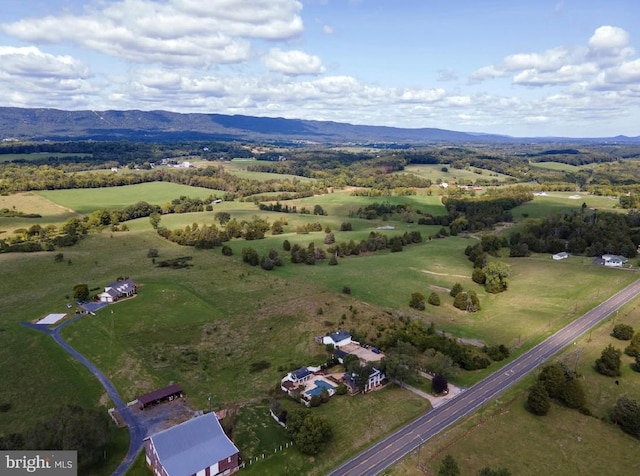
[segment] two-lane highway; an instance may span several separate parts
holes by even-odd
[[[329,476],[374,476],[386,469],[441,431],[480,407],[487,401],[493,399],[548,359],[570,344],[597,324],[601,322],[628,302],[640,292],[640,281],[639,279],[616,294],[497,371],[441,406],[428,412],[331,472]]]

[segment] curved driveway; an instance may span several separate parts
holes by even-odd
[[[328,476],[375,476],[392,465],[441,431],[480,407],[487,401],[493,399],[548,359],[573,342],[591,328],[605,319],[612,313],[628,302],[640,292],[640,279],[625,288],[514,360],[443,405],[428,412],[331,472]]]
[[[61,337],[61,329],[83,316],[77,315],[54,328],[50,329],[47,325],[41,325],[24,322],[22,324],[26,327],[34,329],[45,333],[51,335],[55,342],[74,358],[87,368],[100,382],[113,402],[114,406],[128,427],[130,434],[130,443],[128,451],[125,457],[119,466],[112,474],[114,476],[124,476],[137,456],[143,445],[143,440],[148,430],[142,425],[123,401],[114,386],[106,376],[81,354],[78,352]]]

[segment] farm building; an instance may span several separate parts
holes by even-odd
[[[352,337],[347,331],[341,330],[336,332],[335,332],[323,337],[322,343],[326,345],[326,344],[330,344],[337,348],[348,344],[352,342]]]
[[[143,395],[137,398],[139,407],[142,410],[152,405],[160,403],[164,401],[171,401],[176,398],[179,398],[183,396],[183,391],[181,387],[177,385],[171,385],[169,386]]]
[[[222,428],[215,413],[207,413],[165,430],[148,437],[144,441],[146,463],[152,471],[155,476],[189,476],[193,475],[204,476],[229,475],[239,470],[239,450],[227,436]]]
[[[111,303],[123,298],[132,296],[136,293],[137,287],[134,281],[130,279],[117,281],[106,286],[104,292],[98,295],[101,302]]]

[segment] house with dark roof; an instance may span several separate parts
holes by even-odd
[[[379,369],[375,368],[371,368],[369,376],[363,390],[363,393],[370,391],[382,385],[383,381],[386,377]],[[360,392],[360,390],[357,385],[357,374],[345,373],[342,379],[343,383],[347,386],[350,394],[356,394]]]
[[[239,470],[239,450],[226,435],[214,413],[207,413],[165,430],[148,437],[144,441],[146,463],[152,471],[155,476],[227,476]]]
[[[308,367],[303,367],[290,372],[289,371],[288,377],[294,384],[298,384],[302,383],[311,378],[312,373]]]
[[[132,296],[136,293],[137,287],[135,283],[132,279],[127,279],[114,282],[105,287],[105,291],[97,296],[101,302],[111,303],[123,298]]]
[[[348,344],[352,342],[352,336],[348,332],[343,330],[338,330],[340,331],[335,332],[323,337],[322,343],[326,345],[328,344],[332,345],[337,348]]]

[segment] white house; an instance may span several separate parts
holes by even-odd
[[[604,261],[604,265],[608,267],[621,267],[629,260],[622,256],[607,254],[602,256],[602,260]]]
[[[136,292],[137,287],[134,281],[130,279],[119,281],[117,281],[106,286],[104,292],[98,295],[101,302],[112,303],[122,298],[133,296]]]
[[[380,370],[376,368],[372,368],[371,372],[367,381],[364,387],[364,392],[370,391],[380,386],[382,382],[386,377]],[[354,394],[359,392],[356,382],[356,374],[345,373],[343,376],[343,381],[349,389],[350,393]]]
[[[561,260],[565,259],[569,257],[569,254],[566,252],[561,252],[553,255],[553,260]]]
[[[352,337],[347,331],[341,330],[323,337],[322,343],[326,345],[328,344],[332,345],[337,348],[348,344],[352,342]]]

